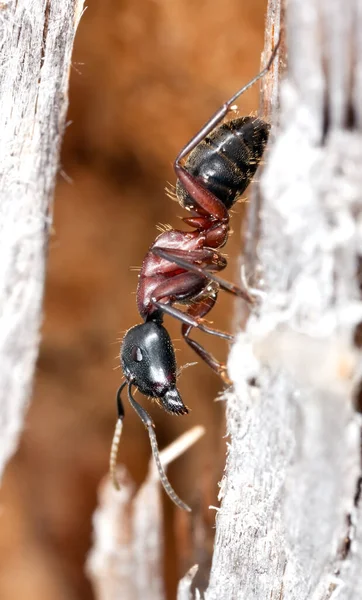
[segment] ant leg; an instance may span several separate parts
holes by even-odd
[[[200,248],[193,250],[185,250],[154,245],[150,248],[150,252],[156,256],[162,258],[166,263],[158,261],[157,266],[158,272],[164,274],[171,274],[175,272],[179,272],[178,266],[182,266],[181,263],[187,265],[184,270],[188,272],[194,272],[199,275],[204,279],[203,269],[207,269],[207,272],[212,271],[222,271],[227,265],[227,260],[223,255],[212,248]],[[196,269],[189,268],[189,266],[194,266]]]
[[[158,285],[153,291],[151,302],[152,307],[156,308],[163,312],[192,327],[195,327],[206,333],[225,339],[230,340],[235,339],[231,335],[209,327],[205,325],[198,319],[187,313],[173,307],[171,303],[183,301],[194,298],[202,294],[204,298],[208,284],[207,278],[188,272],[183,272],[170,279],[167,280]]]
[[[214,371],[222,378],[225,383],[229,384],[230,382],[227,375],[226,365],[220,362],[209,352],[197,342],[189,337],[192,327],[183,323],[181,331],[186,342],[206,363]],[[217,294],[207,297],[198,303],[191,306],[188,311],[192,316],[202,318],[213,308],[217,298]]]
[[[251,305],[255,303],[255,300],[249,292],[247,288],[243,289],[218,277],[212,273],[205,267],[200,267],[185,259],[181,255],[182,251],[168,251],[158,247],[153,247],[152,252],[156,255],[169,261],[188,271],[201,275],[206,278],[215,282],[220,286],[220,288],[241,298]],[[185,250],[184,255],[187,256],[188,254]]]
[[[154,430],[154,423],[150,416],[147,412],[134,398],[131,391],[132,385],[131,381],[128,386],[128,397],[131,405],[140,418],[147,430],[149,435],[152,452],[157,467],[161,482],[165,491],[172,501],[180,508],[189,512],[191,512],[191,508],[187,504],[182,501],[173,489],[167,477],[161,462],[156,436]]]
[[[273,51],[265,68],[260,71],[255,77],[233,95],[229,100],[224,103],[194,137],[190,140],[177,156],[174,163],[174,168],[179,167],[180,165],[180,161],[186,156],[222,121],[230,110],[232,106],[237,99],[260,79],[265,76],[270,69],[272,65],[280,45],[281,37],[280,35],[277,43]]]
[[[179,258],[185,260],[189,263],[201,268],[209,268],[216,271],[222,271],[227,265],[227,260],[223,255],[212,248],[198,248],[194,250],[185,250],[154,245],[149,249],[154,255],[165,259],[166,263],[165,265],[158,262],[157,267],[159,273],[171,273],[179,271],[174,265],[178,265],[177,259]],[[185,270],[189,271],[192,269],[187,269]],[[198,273],[200,271],[194,271]]]
[[[174,170],[177,177],[194,201],[196,206],[188,207],[196,212],[198,207],[204,210],[215,218],[223,223],[228,223],[229,219],[228,211],[221,201],[210,192],[193,176],[180,164],[182,159],[186,157],[211,131],[220,124],[231,109],[234,102],[247,90],[252,86],[268,72],[272,65],[280,44],[281,38],[280,35],[278,41],[265,68],[255,77],[248,83],[237,91],[229,100],[225,102],[198,132],[186,145],[177,156],[174,162]]]
[[[204,184],[190,173],[181,165],[175,163],[174,168],[177,177],[194,201],[195,205],[187,207],[197,213],[198,213],[198,208],[200,208],[222,224],[229,224],[229,214],[228,210],[220,200],[206,188]]]
[[[175,318],[188,326],[197,328],[205,333],[228,340],[233,341],[234,336],[218,330],[214,329],[208,327],[202,323],[196,318],[175,308],[169,304],[166,304],[156,300],[152,300],[152,305],[157,308],[162,312],[171,316]]]

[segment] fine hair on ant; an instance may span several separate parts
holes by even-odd
[[[178,154],[173,165],[177,178],[175,191],[178,202],[191,214],[181,220],[193,231],[176,230],[169,227],[158,236],[147,252],[140,271],[137,292],[137,307],[144,322],[128,329],[121,346],[120,357],[125,380],[116,393],[118,417],[110,455],[110,474],[115,487],[119,487],[116,475],[116,462],[124,415],[121,393],[128,385],[128,400],[148,431],[152,450],[162,484],[167,494],[178,507],[190,512],[191,508],[178,497],[168,480],[161,462],[152,419],[148,413],[134,398],[132,391],[135,387],[144,395],[155,399],[161,408],[170,414],[183,415],[189,412],[182,399],[176,385],[177,369],[174,349],[169,335],[163,324],[164,314],[169,315],[180,321],[182,335],[188,345],[217,373],[226,381],[226,367],[201,345],[190,337],[193,328],[227,340],[232,340],[233,336],[207,326],[203,320],[215,304],[220,288],[241,298],[253,305],[254,299],[246,287],[241,288],[220,278],[215,274],[226,267],[227,261],[218,250],[226,244],[229,233],[229,211],[251,181],[258,167],[268,140],[270,125],[262,118],[248,116],[238,117],[228,121],[223,120],[232,109],[234,102],[269,71],[279,47],[280,37],[266,66],[260,73],[225,102]],[[184,312],[173,305],[182,303],[187,308]]]

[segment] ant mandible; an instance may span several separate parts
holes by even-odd
[[[153,454],[164,489],[174,503],[181,508],[190,511],[190,507],[179,498],[169,483],[161,463],[153,422],[149,414],[133,397],[132,386],[136,387],[144,395],[155,398],[160,407],[171,414],[183,415],[189,412],[182,400],[176,385],[177,371],[174,349],[169,335],[163,324],[164,313],[182,322],[181,332],[186,342],[212,369],[225,379],[225,365],[218,361],[196,341],[189,337],[193,328],[232,341],[233,336],[206,326],[203,321],[216,302],[219,289],[225,290],[252,304],[254,299],[247,291],[221,279],[215,273],[226,268],[227,260],[217,251],[226,244],[229,233],[229,210],[251,181],[261,160],[268,139],[270,124],[257,117],[240,117],[222,123],[237,99],[268,72],[275,58],[280,42],[279,38],[266,67],[248,83],[234,94],[208,121],[181,151],[176,158],[173,166],[177,177],[176,196],[181,206],[192,213],[181,220],[194,231],[167,230],[157,237],[144,258],[139,277],[137,292],[137,307],[144,322],[131,328],[125,335],[121,347],[120,357],[125,378],[117,393],[118,417],[110,455],[110,472],[115,488],[120,488],[116,476],[116,462],[124,415],[121,393],[128,384],[128,400],[148,430]],[[174,307],[175,302],[187,305],[186,313]]]

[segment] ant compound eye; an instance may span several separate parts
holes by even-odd
[[[140,348],[136,346],[134,346],[131,351],[131,357],[133,361],[137,362],[141,362],[143,359],[143,357],[142,352]]]

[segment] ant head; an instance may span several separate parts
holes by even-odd
[[[175,355],[171,340],[167,331],[159,322],[149,321],[131,328],[126,334],[121,345],[121,360],[124,373],[128,381],[132,382],[144,395],[158,398],[161,406],[168,412],[180,415],[188,413],[188,408],[184,405],[176,386],[176,362]]]

